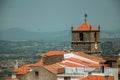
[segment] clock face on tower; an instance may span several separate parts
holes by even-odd
[[[95,49],[98,49],[98,46],[96,42],[95,45]]]

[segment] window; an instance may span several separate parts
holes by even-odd
[[[70,80],[70,77],[64,77],[64,80]]]
[[[120,65],[117,66],[120,67]]]
[[[96,31],[94,34],[95,41],[97,41]]]
[[[37,71],[35,71],[35,76],[39,76],[39,72]]]
[[[80,42],[81,41],[83,41],[83,33],[79,33]]]
[[[75,44],[78,45],[78,43]]]

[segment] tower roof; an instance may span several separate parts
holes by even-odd
[[[88,22],[84,22],[83,24],[72,30],[75,31],[90,31],[88,30],[94,31],[98,30],[98,29],[91,26]]]

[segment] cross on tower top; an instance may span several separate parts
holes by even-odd
[[[87,18],[87,14],[83,15],[85,16],[85,23],[87,21],[86,18]]]

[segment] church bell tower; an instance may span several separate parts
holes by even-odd
[[[86,18],[87,18],[87,14],[85,14],[85,22],[81,25],[76,28],[71,27],[72,38],[71,47],[73,50],[74,51],[79,52],[83,52],[89,54],[96,54],[94,55],[98,54],[97,55],[101,52],[100,45],[100,26],[97,27],[99,28],[95,28],[90,25],[87,21]]]

